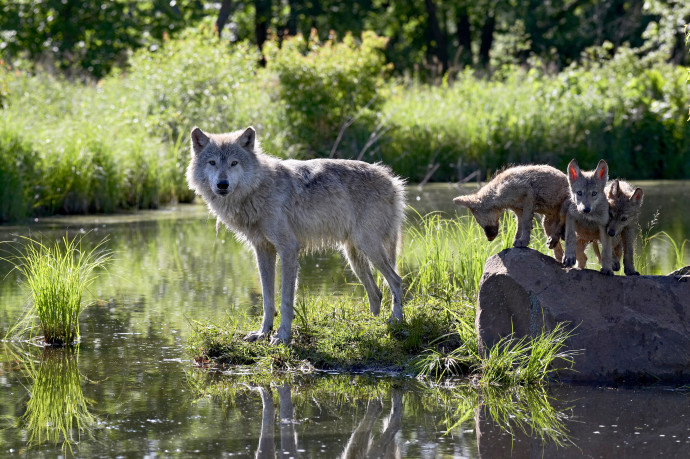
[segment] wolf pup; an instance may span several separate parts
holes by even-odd
[[[608,165],[603,159],[599,161],[597,168],[593,171],[581,171],[576,160],[572,159],[567,167],[567,177],[570,188],[570,203],[568,204],[565,221],[565,256],[563,260],[564,265],[568,267],[576,263],[577,241],[576,229],[580,228],[583,233],[592,232],[598,233],[602,245],[601,254],[601,272],[607,275],[613,275],[612,266],[612,241],[607,232],[607,226],[609,222],[609,204],[605,193],[605,189],[608,179]]]
[[[559,242],[560,235],[556,234],[561,228],[559,214],[562,206],[569,196],[568,180],[564,173],[548,165],[527,165],[510,167],[501,172],[477,192],[471,195],[458,196],[452,200],[455,204],[469,208],[478,223],[483,229],[489,241],[495,239],[499,230],[499,219],[504,209],[511,209],[517,216],[517,230],[514,241],[514,247],[528,247],[530,240],[534,213],[543,214],[542,224],[550,242],[555,240],[556,244],[550,244],[550,248],[554,249],[555,257],[560,261],[563,255]]]
[[[605,191],[609,205],[609,222],[606,227],[607,235],[612,238],[613,252],[613,270],[617,272],[620,268],[620,259],[623,255],[624,272],[627,275],[639,275],[634,266],[634,252],[635,234],[643,200],[643,189],[634,187],[623,180],[615,179],[607,184]],[[590,242],[594,242],[594,250],[601,263],[601,256],[596,243],[599,239],[598,231],[585,233],[581,228],[577,227],[578,244],[577,249],[577,261],[578,267],[584,268],[587,259],[584,250]]]
[[[263,153],[252,127],[226,134],[209,134],[196,127],[191,132],[191,158],[187,171],[188,186],[202,197],[214,216],[254,248],[262,285],[263,305],[263,320],[260,330],[252,332],[245,337],[248,342],[263,338],[272,330],[275,311],[274,288],[276,255],[280,256],[282,273],[281,286],[281,324],[271,343],[289,343],[294,312],[293,306],[298,270],[298,255],[301,249],[318,249],[336,245],[340,247],[367,292],[370,310],[375,315],[379,314],[382,297],[371,272],[370,263],[381,272],[392,292],[392,321],[403,320],[401,279],[395,269],[405,205],[404,183],[385,166],[350,160],[317,159],[304,161],[279,159]]]

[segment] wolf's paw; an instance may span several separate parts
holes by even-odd
[[[279,329],[277,333],[272,337],[270,341],[270,345],[272,345],[289,344],[290,340],[290,332],[286,332],[283,330]]]
[[[619,271],[621,267],[620,262],[621,261],[615,260],[614,260],[612,264],[612,270],[617,272],[618,271]]]
[[[246,335],[243,339],[243,340],[248,342],[252,342],[266,338],[266,333],[259,331],[253,331]]]
[[[571,267],[575,265],[577,260],[576,261],[576,257],[572,256],[568,256],[566,255],[563,259],[563,263],[565,267]]]
[[[396,317],[396,316],[392,314],[388,319],[387,322],[390,325],[396,325],[401,323],[404,321],[404,317],[400,316],[401,317]]]
[[[600,272],[605,275],[609,276],[613,276],[614,274],[614,272],[610,269],[601,268]]]
[[[549,249],[554,249],[559,242],[559,238],[555,238],[551,236],[549,236],[547,240],[547,245]]]
[[[638,276],[641,274],[634,269],[635,268],[630,269],[625,268],[625,275],[628,276]]]

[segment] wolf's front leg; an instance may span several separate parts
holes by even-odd
[[[635,270],[634,263],[634,254],[635,234],[634,225],[629,225],[622,231],[622,241],[624,253],[623,252],[624,272],[627,276],[633,275],[639,275],[640,273]]]
[[[255,246],[255,252],[262,286],[263,308],[263,317],[261,329],[257,331],[250,332],[244,339],[246,341],[254,341],[265,338],[269,334],[273,327],[273,322],[275,314],[275,274],[276,252],[272,246],[267,245],[263,246]]]
[[[612,238],[608,234],[604,225],[599,227],[601,247],[601,268],[600,272],[606,275],[613,275],[614,273],[612,268],[613,266],[613,251]]]
[[[281,343],[288,344],[291,336],[291,326],[294,315],[294,307],[293,309],[298,270],[298,260],[299,246],[296,241],[288,247],[280,251],[281,267],[281,306],[280,310],[281,314],[281,321],[280,326],[277,332],[271,340],[271,344],[275,345]]]
[[[575,224],[576,226],[575,218],[569,212],[566,217],[565,234],[565,254],[563,260],[563,264],[567,267],[574,266],[577,260],[576,255],[577,238]]]

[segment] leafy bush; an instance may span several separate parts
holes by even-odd
[[[387,68],[382,50],[385,46],[387,39],[376,35],[372,32],[364,32],[359,44],[352,35],[346,35],[341,43],[331,39],[321,44],[314,44],[315,35],[308,41],[301,35],[285,40],[279,50],[275,45],[267,49],[269,68],[277,74],[281,107],[284,113],[291,141],[303,147],[302,157],[328,156],[345,138],[361,148],[371,132],[378,111],[384,102],[382,91],[384,83],[383,74]],[[342,134],[352,123],[354,132],[343,139]],[[348,156],[358,152],[350,148]]]

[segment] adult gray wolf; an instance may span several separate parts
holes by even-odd
[[[565,217],[565,254],[563,262],[566,267],[573,266],[577,260],[576,254],[578,250],[577,231],[586,234],[591,232],[598,233],[601,244],[601,273],[608,275],[613,275],[613,242],[607,231],[607,226],[609,222],[609,204],[605,191],[608,179],[608,165],[602,158],[594,171],[581,171],[577,162],[574,158],[567,166],[567,177],[570,188],[570,198]]]
[[[499,218],[505,209],[511,209],[517,216],[517,230],[514,241],[514,247],[528,247],[530,240],[534,213],[543,214],[542,224],[550,241],[557,242],[549,247],[555,251],[555,258],[561,261],[563,254],[559,241],[563,226],[560,215],[561,209],[570,196],[567,177],[563,172],[548,165],[523,165],[508,168],[499,173],[487,184],[472,195],[458,196],[452,200],[455,204],[469,208],[479,225],[484,229],[487,238],[490,242],[497,236],[499,229]]]
[[[369,262],[382,273],[393,295],[391,320],[403,321],[401,278],[395,270],[405,206],[404,183],[385,166],[350,160],[324,159],[302,160],[283,160],[263,153],[253,128],[222,134],[209,134],[196,127],[191,132],[191,158],[187,171],[188,186],[202,197],[213,214],[239,237],[253,247],[258,265],[263,295],[263,320],[260,330],[249,333],[244,339],[252,341],[266,337],[272,329],[275,312],[274,288],[276,255],[281,259],[281,324],[271,343],[289,343],[294,312],[293,307],[298,271],[298,255],[301,249],[312,250],[335,246],[341,249],[367,293],[370,311],[378,316],[383,296],[373,277]]]

